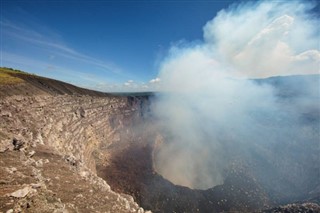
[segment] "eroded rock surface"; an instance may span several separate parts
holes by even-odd
[[[13,212],[145,212],[134,201],[131,196],[113,192],[105,181],[96,175],[96,160],[107,161],[108,153],[102,148],[110,146],[119,140],[119,134],[117,130],[123,125],[121,122],[125,116],[133,117],[138,113],[139,109],[128,103],[127,97],[95,97],[83,95],[46,95],[21,96],[17,95],[1,97],[0,106],[0,211],[4,212],[13,210]]]

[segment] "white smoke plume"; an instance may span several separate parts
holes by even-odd
[[[310,12],[316,5],[311,2],[301,1],[262,1],[260,2],[249,2],[233,5],[221,12],[204,26],[204,40],[202,44],[185,44],[172,47],[169,56],[162,64],[159,74],[160,83],[163,93],[160,94],[154,111],[160,120],[164,136],[159,145],[154,156],[155,169],[162,175],[174,183],[192,188],[205,189],[224,183],[224,173],[232,162],[240,158],[250,159],[249,153],[254,153],[269,160],[278,143],[293,139],[304,141],[306,136],[301,133],[295,113],[284,113],[283,105],[279,106],[273,86],[261,85],[247,79],[299,74],[319,74],[320,53],[319,46],[319,18]],[[283,162],[292,160],[283,155]],[[305,131],[309,131],[308,127],[304,127]],[[280,158],[273,158],[274,162]],[[309,140],[314,142],[314,137]]]
[[[220,62],[222,60],[234,67],[236,72],[240,75],[252,77],[266,77],[278,75],[304,74],[319,73],[319,64],[320,60],[319,43],[319,19],[308,13],[315,5],[307,1],[266,1],[262,2],[241,4],[219,12],[217,16],[206,24],[204,28],[204,32],[205,46],[211,47],[215,55],[219,57]]]

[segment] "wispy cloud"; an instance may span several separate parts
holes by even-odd
[[[90,85],[98,85],[103,83],[107,84],[106,80],[87,73],[88,72],[82,72],[77,70],[66,68],[62,66],[56,65],[39,60],[9,52],[3,51],[2,50],[2,54],[4,62],[11,64],[18,68],[20,67],[24,67],[24,70],[30,72],[37,72],[37,73],[41,72],[43,76],[49,77],[57,79],[66,81],[70,83],[78,84],[79,86],[90,87]],[[60,77],[63,76],[63,79]],[[74,77],[77,76],[77,78]]]
[[[106,62],[92,57],[82,53],[74,49],[68,45],[60,39],[57,38],[62,37],[56,34],[53,37],[45,32],[40,32],[12,22],[7,20],[2,20],[0,23],[3,34],[8,36],[12,39],[19,41],[26,42],[30,44],[51,52],[62,57],[72,59],[79,62],[99,67],[106,71],[121,75],[124,74],[120,67],[110,62]]]

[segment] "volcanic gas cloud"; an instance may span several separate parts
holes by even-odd
[[[238,4],[221,11],[203,27],[204,42],[179,42],[170,49],[169,55],[161,65],[159,75],[162,92],[157,98],[153,110],[158,120],[162,135],[158,140],[159,145],[154,154],[154,166],[157,172],[175,184],[197,189],[207,189],[224,183],[224,175],[235,164],[245,164],[269,192],[275,192],[298,195],[315,187],[320,181],[314,181],[319,175],[319,96],[319,75],[311,75],[301,83],[293,77],[283,90],[281,84],[263,83],[257,79],[278,76],[319,74],[320,53],[319,48],[319,17],[314,13],[315,3],[303,1],[263,1]]]

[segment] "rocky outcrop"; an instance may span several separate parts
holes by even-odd
[[[6,211],[12,209],[16,212],[20,211],[33,212],[88,212],[144,212],[131,196],[118,194],[112,191],[107,183],[96,175],[96,161],[107,162],[108,152],[102,147],[107,147],[119,141],[119,131],[123,129],[124,121],[130,122],[135,116],[139,116],[139,104],[135,105],[125,97],[119,97],[113,96],[105,97],[82,95],[46,95],[23,96],[17,95],[3,97],[0,102],[0,155],[1,159],[0,186],[1,190],[0,211]]]

